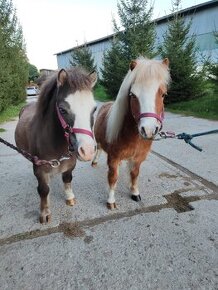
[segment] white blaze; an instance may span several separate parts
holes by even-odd
[[[156,99],[156,95],[159,88],[159,84],[157,82],[153,81],[152,83],[146,83],[145,86],[137,86],[137,84],[134,84],[131,91],[133,93],[137,96],[140,104],[140,113],[157,113],[156,110],[156,103],[155,105]],[[152,136],[155,131],[156,127],[160,128],[161,124],[160,123],[156,118],[152,117],[145,117],[140,119],[139,126],[139,132],[143,127],[149,139]]]
[[[75,94],[70,94],[65,100],[69,104],[71,111],[75,116],[74,128],[84,129],[89,131],[93,131],[90,125],[91,112],[92,112],[95,106],[95,102],[91,91],[85,90],[81,91],[76,91]],[[95,140],[90,136],[86,134],[80,133],[75,133],[78,143],[78,152],[81,158],[85,161],[91,160],[93,158],[95,151]]]

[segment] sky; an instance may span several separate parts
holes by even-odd
[[[27,56],[30,63],[34,65],[39,69],[57,69],[57,62],[55,54],[81,44],[109,35],[113,33],[112,20],[112,16],[117,19],[117,0],[12,0],[13,5],[17,12],[18,21],[22,27],[24,38],[26,45]],[[164,16],[170,13],[172,8],[172,0],[150,0],[149,5],[154,2],[153,19]],[[181,0],[181,7],[182,9],[208,1],[198,0]]]

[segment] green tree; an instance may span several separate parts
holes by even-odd
[[[117,38],[121,43],[125,57],[128,62],[133,59],[138,57],[140,55],[144,55],[148,57],[152,57],[155,55],[154,51],[155,39],[156,35],[155,30],[155,25],[151,20],[153,9],[153,7],[148,7],[148,0],[120,0],[120,4],[118,1],[118,14],[120,22],[119,26],[114,18],[113,23],[115,33],[117,34]]]
[[[217,95],[218,93],[218,63],[214,63],[210,65],[210,67],[209,71],[210,75],[209,74],[210,79],[214,86],[214,90]]]
[[[28,65],[29,69],[29,75],[28,79],[30,83],[31,81],[34,82],[39,76],[40,75],[38,71],[37,67],[29,63]]]
[[[215,93],[218,94],[218,54],[216,54],[216,62],[211,63],[211,61],[208,65],[209,78],[213,84],[214,86]],[[215,43],[218,44],[218,33],[216,30],[214,33]]]
[[[148,8],[148,0],[121,0],[117,5],[120,25],[113,18],[113,24],[115,35],[111,49],[105,53],[103,61],[102,78],[102,83],[105,87],[109,95],[114,98],[116,96],[122,81],[127,72],[130,61],[141,55],[149,57],[153,57],[155,55],[154,48],[156,34],[155,33],[155,27],[153,22],[151,22],[153,7]]]
[[[112,43],[112,45],[111,49],[107,51],[104,55],[103,62],[103,69],[101,70],[102,76],[101,84],[103,85],[105,89],[107,94],[111,97],[109,98],[115,99],[116,97],[122,81],[121,78],[121,70],[122,72],[122,76],[124,76],[127,71],[128,67],[127,63],[123,61],[123,53],[121,44],[115,38]]]
[[[86,43],[83,47],[79,47],[74,49],[71,54],[72,59],[70,60],[70,64],[73,66],[80,66],[90,72],[95,71],[97,71],[96,64],[95,66],[94,59],[90,50],[87,46]]]
[[[28,68],[24,42],[23,37],[22,29],[18,22],[15,9],[14,8],[11,0],[0,0],[0,66],[1,70],[0,79],[0,111],[4,110],[8,105],[13,104],[17,104],[25,99],[25,86],[27,82],[28,78]]]
[[[192,22],[191,19],[187,24],[184,17],[179,11],[179,7],[182,0],[175,0],[172,5],[173,18],[169,20],[168,25],[167,31],[164,36],[164,40],[161,46],[159,47],[160,53],[163,58],[168,57],[170,62],[170,67],[172,82],[170,88],[166,97],[166,103],[171,103],[175,102],[189,100],[201,96],[204,92],[204,76],[204,70],[200,70],[198,66],[197,59],[197,49],[195,35],[189,36],[189,33]]]

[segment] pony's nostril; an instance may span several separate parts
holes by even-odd
[[[159,129],[160,128],[156,127],[154,134],[155,135],[158,133]]]
[[[144,127],[141,127],[141,135],[144,137],[148,136],[147,135]]]
[[[85,151],[82,146],[81,148],[80,146],[80,151],[81,155],[85,155]]]

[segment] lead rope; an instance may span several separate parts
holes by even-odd
[[[36,156],[33,156],[29,153],[24,150],[20,149],[19,148],[0,137],[0,143],[2,143],[21,154],[27,159],[34,164],[38,166],[43,165],[49,165],[54,168],[58,167],[59,166],[61,161],[70,159],[71,157],[70,155],[61,157],[59,160],[55,159],[49,161],[40,159]],[[214,134],[218,133],[218,129],[214,130],[213,130],[200,133],[192,134],[183,133],[177,134],[175,132],[169,131],[163,132],[165,131],[162,131],[157,134],[161,137],[157,138],[156,138],[152,141],[158,141],[164,139],[175,138],[181,140],[183,140],[197,150],[201,152],[202,152],[202,148],[201,148],[190,141],[193,139],[193,138],[210,134]]]
[[[54,168],[58,167],[59,166],[61,161],[66,160],[71,158],[71,156],[64,156],[59,159],[60,160],[55,159],[49,160],[51,161],[46,160],[42,160],[40,159],[36,156],[34,156],[24,150],[19,148],[3,139],[0,136],[0,143],[2,143],[21,154],[27,159],[35,165],[39,166],[44,165],[49,165]]]
[[[163,139],[174,138],[178,139],[183,140],[188,144],[190,145],[197,150],[201,152],[204,150],[190,141],[193,139],[193,138],[201,136],[210,134],[214,134],[218,133],[218,129],[214,130],[213,130],[200,133],[192,134],[183,133],[177,134],[175,132],[169,131],[166,132],[162,131],[157,135],[161,136],[159,138],[155,138],[154,141],[162,140]]]

